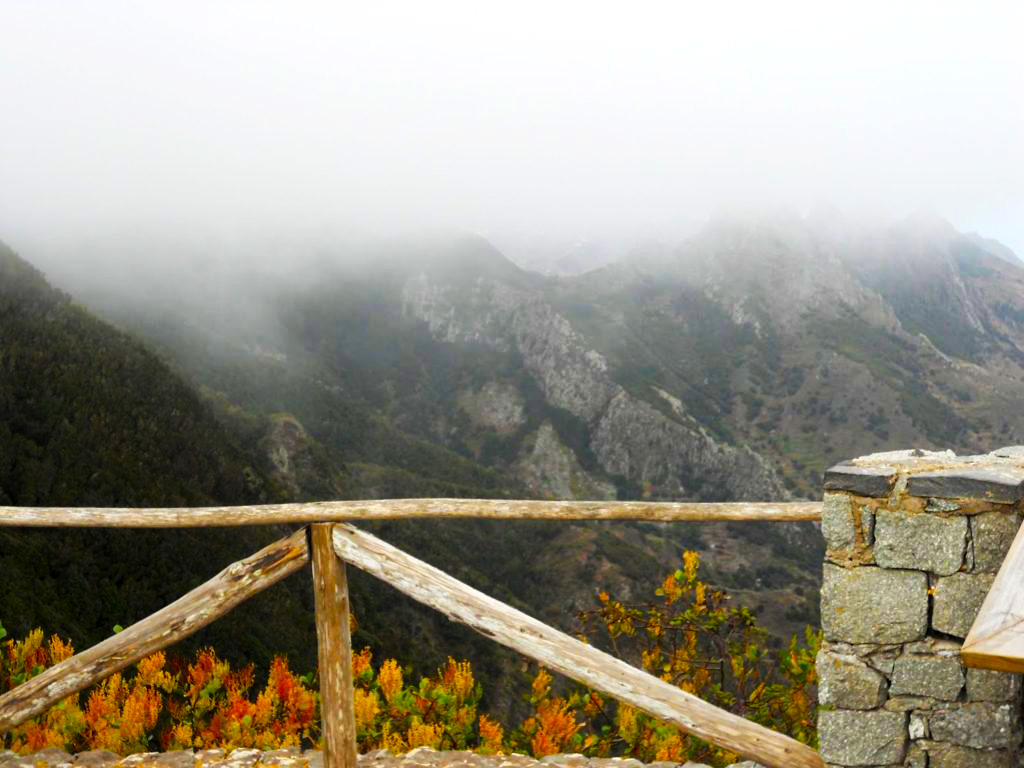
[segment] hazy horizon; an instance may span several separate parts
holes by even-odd
[[[1013,2],[868,4],[839,8],[816,3],[640,4],[520,3],[508,7],[466,2],[334,4],[97,2],[86,5],[0,0],[7,35],[0,56],[0,87],[6,111],[0,125],[0,238],[12,242],[68,242],[126,232],[194,232],[196,236],[247,237],[264,233],[393,232],[433,229],[475,232],[503,247],[585,242],[609,249],[635,240],[680,240],[721,209],[836,207],[854,217],[900,218],[925,209],[1024,254],[1024,58],[1020,43],[1024,6]]]

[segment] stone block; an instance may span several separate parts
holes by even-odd
[[[869,566],[847,569],[826,563],[821,594],[822,626],[826,639],[843,642],[860,643],[889,643],[910,642],[922,638],[927,628],[928,596],[927,576],[921,571],[889,570]]]
[[[52,766],[64,763],[71,763],[73,759],[72,755],[65,751],[57,748],[47,748],[34,753],[30,756],[33,762],[33,765],[37,765],[42,762]]]
[[[974,570],[981,572],[997,572],[1002,563],[1021,523],[1021,515],[1017,512],[1003,512],[997,511],[980,514],[971,518],[970,523],[973,542],[974,558]]]
[[[929,757],[928,768],[1015,768],[1016,763],[1011,752],[1004,750],[979,750],[956,745],[936,743],[932,742],[927,744],[927,753]]]
[[[222,768],[251,768],[258,763],[262,754],[262,750],[238,747],[229,752],[221,764]]]
[[[906,568],[933,572],[942,575],[947,575],[957,572],[963,563],[968,527],[967,519],[963,516],[945,517],[923,513],[910,515],[904,512],[891,510],[880,510],[877,515],[874,555],[878,565],[887,568]]]
[[[968,669],[966,675],[967,697],[969,701],[1007,702],[1016,700],[1020,697],[1021,685],[1021,675],[991,670],[975,669]]]
[[[858,545],[871,546],[874,524],[874,515],[870,510],[860,509],[855,513],[854,505],[850,496],[836,493],[825,493],[823,501],[821,529],[829,549],[838,550],[850,549]],[[858,516],[860,521],[860,534],[858,542],[857,527]]]
[[[942,637],[930,636],[921,641],[906,644],[902,646],[903,650],[907,653],[912,654],[918,654],[959,657],[962,644],[960,641]]]
[[[1015,747],[1019,741],[1020,715],[1016,708],[1008,704],[980,703],[969,703],[951,709],[935,711],[930,717],[929,722],[932,739],[977,749],[1005,749]]]
[[[74,765],[83,768],[108,768],[118,763],[122,758],[113,752],[102,750],[91,750],[75,754]],[[0,759],[0,765],[2,765],[2,759]]]
[[[926,503],[925,512],[931,512],[950,513],[959,511],[962,507],[959,503],[945,499],[929,498]]]
[[[925,472],[910,476],[907,485],[908,494],[919,497],[956,498],[1001,503],[1013,503],[1021,499],[1024,491],[1024,468],[1008,464],[955,468]]]
[[[903,713],[895,713],[883,711],[836,711],[819,711],[818,722],[821,757],[827,762],[848,766],[873,766],[897,763],[902,761],[907,748],[907,716]]]
[[[119,768],[135,768],[149,762],[161,753],[156,752],[143,752],[129,755],[125,757],[117,764]]]
[[[154,768],[195,768],[195,759],[192,750],[177,750],[161,753],[148,764]]]
[[[994,580],[994,574],[977,574],[957,573],[949,576],[938,578],[934,588],[934,600],[931,625],[936,631],[962,638],[966,636]]]
[[[893,695],[923,696],[941,700],[952,701],[957,699],[965,681],[964,673],[959,660],[955,657],[904,655],[895,662],[890,691]]]
[[[818,653],[816,661],[819,703],[824,706],[863,710],[878,708],[885,701],[886,681],[882,674],[871,668],[855,656],[835,653],[823,649]]]
[[[843,491],[866,497],[883,497],[888,495],[894,484],[897,472],[896,468],[892,466],[859,466],[845,462],[833,466],[827,469],[824,475],[824,491]]]
[[[928,757],[926,752],[917,744],[911,744],[904,761],[903,768],[928,768]]]
[[[891,678],[895,661],[899,654],[898,645],[896,650],[882,650],[866,654],[863,658],[868,665],[880,672],[888,678]]]
[[[909,717],[908,732],[909,737],[913,740],[927,738],[929,734],[928,723],[926,716],[918,712],[912,712]]]
[[[927,697],[917,696],[892,696],[884,702],[883,708],[888,711],[899,712],[907,712],[915,710],[933,710],[942,707],[948,703]]]

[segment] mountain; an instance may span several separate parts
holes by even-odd
[[[1024,269],[997,250],[956,232],[949,224],[925,216],[869,229],[773,216],[764,220],[714,221],[689,241],[661,253],[635,253],[628,261],[559,285],[556,305],[607,359],[613,372],[632,379],[630,387],[638,397],[664,391],[681,400],[683,407],[716,436],[750,447],[779,472],[793,493],[816,495],[823,468],[838,460],[896,445],[973,450],[1014,442],[1024,436],[1024,423],[1013,406],[1022,393]]]
[[[265,471],[260,458],[233,438],[198,396],[151,351],[80,307],[6,246],[0,244],[0,504],[28,506],[185,506],[276,501],[284,498],[277,482]],[[165,605],[236,559],[246,556],[283,532],[252,528],[244,530],[140,531],[97,529],[64,530],[0,528],[0,618],[13,635],[22,635],[38,625],[69,638],[81,649],[109,635],[114,625],[132,623]],[[307,589],[292,587],[260,598],[203,633],[197,641],[227,646],[232,657],[267,663],[274,652],[286,650],[311,662],[306,629],[310,630]]]
[[[952,448],[970,452],[1024,440],[1024,417],[1014,405],[1024,393],[1024,269],[1002,247],[927,216],[869,226],[831,213],[804,217],[782,214],[717,218],[677,245],[644,245],[613,264],[578,275],[554,277],[524,271],[481,238],[436,236],[379,243],[320,242],[315,246],[183,249],[179,258],[147,260],[144,244],[106,250],[121,281],[67,279],[64,284],[112,323],[142,339],[198,392],[225,430],[255,456],[267,481],[289,498],[432,496],[505,496],[730,500],[818,497],[822,469],[837,460],[892,447]],[[497,524],[478,521],[402,521],[373,526],[386,539],[547,621],[572,629],[574,612],[592,606],[595,588],[640,600],[687,548],[699,550],[706,575],[758,610],[763,622],[780,637],[815,619],[821,539],[810,525]],[[518,674],[516,661],[356,575],[352,597],[361,620],[357,642],[408,659],[410,641],[427,671],[455,647],[480,655],[486,679],[498,682],[500,706],[512,706],[507,681]]]

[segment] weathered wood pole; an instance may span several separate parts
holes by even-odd
[[[321,725],[324,748],[323,755],[325,768],[356,768],[357,750],[353,703],[353,691],[351,646],[349,626],[349,602],[345,564],[337,557],[332,538],[333,524],[313,524],[311,528],[311,548],[316,620],[321,702]]]
[[[352,526],[341,523],[334,528],[333,540],[338,555],[349,563],[368,572],[415,599],[558,672],[634,706],[696,736],[771,768],[826,768],[817,751],[790,738],[717,707],[547,625],[468,586],[441,571]]]
[[[67,527],[117,527],[162,528],[263,525],[292,523],[307,524],[346,521],[417,518],[461,518],[506,519],[686,521],[693,522],[722,521],[817,521],[821,519],[822,502],[676,502],[489,500],[428,498],[412,499],[312,502],[270,505],[192,508],[160,508],[138,509],[120,508],[0,507],[0,526]]]
[[[44,711],[57,702],[98,682],[133,663],[186,637],[220,617],[250,597],[303,567],[308,561],[306,533],[300,530],[227,567],[216,576],[159,611],[88,649],[50,668],[0,697],[0,734]]]

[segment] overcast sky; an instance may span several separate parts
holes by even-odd
[[[614,238],[675,236],[723,206],[790,206],[803,210],[819,202],[898,215],[929,208],[964,230],[979,230],[1024,254],[1024,3],[1020,2],[670,2],[446,2],[184,2],[0,0],[0,239],[141,225],[158,228],[363,226],[401,229],[426,225],[467,229],[492,237]]]

